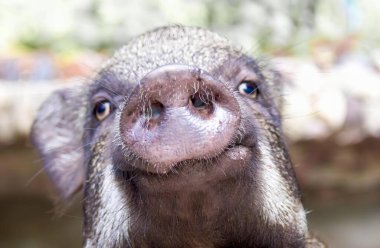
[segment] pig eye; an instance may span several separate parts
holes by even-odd
[[[111,103],[109,101],[105,100],[100,102],[99,102],[95,105],[94,112],[95,115],[98,121],[101,121],[105,119],[111,112]]]
[[[256,98],[259,92],[257,84],[251,81],[242,81],[238,87],[238,89],[241,94],[249,96],[251,98]]]

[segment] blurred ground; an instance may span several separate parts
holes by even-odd
[[[181,24],[208,27],[226,36],[248,53],[259,58],[260,64],[273,66],[281,72],[284,80],[283,103],[284,130],[289,140],[290,149],[302,190],[305,207],[310,211],[308,216],[310,228],[322,237],[332,247],[357,248],[380,248],[380,31],[377,26],[380,21],[380,2],[371,0],[288,0],[235,0],[206,1],[164,0],[88,0],[84,1],[66,0],[38,0],[27,2],[20,0],[6,0],[0,2],[0,27],[2,34],[0,47],[0,247],[80,247],[82,218],[80,195],[63,214],[59,207],[53,207],[56,196],[46,176],[41,170],[40,160],[27,138],[36,109],[51,91],[57,88],[88,81],[95,69],[118,47],[133,36],[160,25]]]

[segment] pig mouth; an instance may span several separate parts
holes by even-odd
[[[209,187],[217,186],[222,182],[233,180],[240,179],[246,175],[252,165],[251,161],[255,156],[256,149],[252,145],[247,145],[241,142],[231,143],[215,156],[205,159],[189,159],[169,164],[154,164],[146,161],[136,156],[129,162],[130,166],[128,170],[117,168],[115,170],[121,182],[127,183],[133,185],[133,191],[138,192],[144,191],[146,193],[160,194],[164,193],[165,195],[178,192],[191,192],[203,190]]]
[[[201,170],[215,166],[216,168],[220,163],[225,164],[224,167],[229,166],[233,166],[237,163],[245,163],[251,157],[255,150],[255,144],[248,138],[244,138],[242,139],[237,139],[232,142],[213,155],[186,159],[173,162],[150,162],[129,150],[128,155],[128,163],[131,164],[134,169],[142,173],[153,175],[164,175],[177,174],[181,172],[188,171],[191,173],[192,168],[195,164],[198,167],[197,170]]]

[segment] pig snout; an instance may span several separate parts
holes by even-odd
[[[194,159],[206,159],[214,157],[223,152],[233,141],[240,122],[240,110],[239,105],[233,94],[233,91],[207,73],[198,68],[181,65],[169,65],[153,70],[144,77],[126,102],[120,116],[120,137],[126,148],[134,155],[146,162],[143,169],[156,173],[166,173],[179,162]]]

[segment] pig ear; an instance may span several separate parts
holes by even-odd
[[[67,200],[71,198],[81,187],[84,181],[85,171],[84,160],[83,139],[85,108],[85,104],[84,86],[76,86],[78,87],[63,89],[55,92],[43,103],[38,112],[32,128],[31,138],[33,143],[37,148],[42,158],[44,169],[56,187],[62,197]]]

